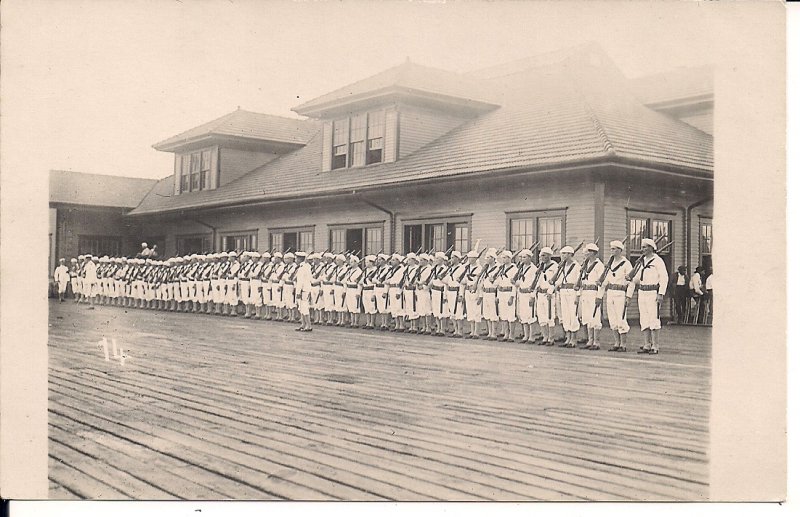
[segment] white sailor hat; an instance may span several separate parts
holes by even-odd
[[[79,261],[75,258],[72,258],[71,257],[70,262],[76,262]]]
[[[357,255],[353,254],[352,254],[347,257],[347,261],[351,263],[357,263],[361,260],[360,259]]]
[[[338,254],[334,256],[334,260],[347,261],[347,258],[342,254]]]
[[[497,259],[497,250],[494,248],[488,248],[486,253],[486,257],[489,258],[489,257]]]
[[[287,252],[283,257],[285,259],[295,258],[295,254],[291,252]]]
[[[474,250],[471,250],[466,254],[467,258],[477,258],[479,257],[479,253],[478,252]]]
[[[560,253],[567,253],[574,254],[575,251],[573,250],[575,249],[570,246],[565,246],[561,248]]]
[[[443,259],[444,261],[447,257],[445,253],[441,251],[437,251],[434,256],[438,259]]]
[[[651,247],[651,248],[655,250],[656,249],[656,245],[654,240],[649,238],[645,238],[641,240],[642,247],[646,245]]]
[[[614,240],[610,242],[610,246],[612,249],[615,248],[622,250],[624,249],[624,246],[622,242],[618,240]]]
[[[500,257],[504,257],[511,258],[513,255],[511,251],[507,250],[502,250],[504,251],[500,252],[498,256]]]
[[[332,252],[324,252],[322,255],[322,257],[331,259],[336,257],[335,256]]]
[[[180,263],[184,262],[184,259],[182,257],[178,256],[177,255],[174,259],[176,263]]]
[[[298,257],[305,258],[309,255],[306,252],[302,251],[297,251],[295,255]]]
[[[377,256],[378,259],[387,260],[391,257],[390,256],[386,254],[382,253],[378,253]]]
[[[542,248],[539,253],[540,255],[545,254],[553,255],[553,250],[549,247],[546,246]]]
[[[141,245],[142,247],[146,247],[147,245],[147,243],[146,242],[142,242]]]
[[[96,256],[91,256],[91,260],[95,261],[99,261],[99,258]]]
[[[395,260],[402,261],[403,261],[404,257],[401,255],[397,253],[393,253],[390,258]]]
[[[406,255],[406,260],[413,260],[418,261],[419,259],[416,253],[412,252],[411,252]]]
[[[272,254],[273,259],[274,258],[281,258],[283,257],[283,253],[279,251],[277,251]]]
[[[271,254],[267,251],[261,255],[261,258],[271,258]]]
[[[229,257],[234,258],[236,257],[236,252],[232,251],[231,251],[227,253],[228,258]]]
[[[375,255],[368,255],[364,257],[365,262],[375,263],[376,257]]]
[[[525,248],[518,253],[518,257],[522,258],[525,257],[532,257],[533,253],[529,249]]]
[[[451,258],[455,257],[460,259],[463,256],[461,252],[457,250],[453,250],[451,253]]]
[[[316,260],[321,258],[321,254],[317,252],[314,252],[310,254],[309,253],[308,260]]]
[[[419,256],[420,260],[422,260],[431,261],[433,257],[427,253],[421,253]]]
[[[589,251],[598,252],[599,250],[598,246],[593,243],[590,243],[586,245],[586,250]]]

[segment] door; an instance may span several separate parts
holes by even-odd
[[[405,225],[404,230],[404,253],[416,252],[422,245],[422,225],[418,224],[416,225]]]
[[[283,234],[283,244],[284,250],[297,251],[298,247],[298,232],[287,232]]]
[[[363,257],[364,240],[363,229],[360,228],[356,229],[346,229],[346,247],[348,251],[354,252],[358,252]]]

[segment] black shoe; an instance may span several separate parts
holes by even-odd
[[[640,347],[640,349],[636,352],[639,354],[649,354],[651,351],[651,349],[649,348]]]
[[[600,347],[596,345],[593,345],[585,349],[590,350],[594,350],[592,351],[600,350]]]
[[[658,349],[651,349],[649,352],[650,355],[657,355],[659,353]]]
[[[622,347],[616,346],[612,346],[612,347],[608,349],[608,351],[613,352],[619,351],[618,350]]]

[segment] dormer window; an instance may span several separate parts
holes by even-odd
[[[181,175],[180,188],[181,192],[186,192],[211,189],[212,151],[209,149],[183,154],[180,157],[180,167]]]
[[[383,162],[384,155],[385,121],[385,114],[383,110],[354,115],[348,118],[338,119],[333,122],[333,137],[331,169],[336,169],[348,167],[358,167]]]

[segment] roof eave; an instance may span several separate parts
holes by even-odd
[[[599,156],[554,164],[535,166],[527,165],[467,173],[391,183],[383,183],[368,187],[344,188],[315,195],[301,194],[280,197],[243,199],[238,201],[213,203],[197,206],[126,214],[126,217],[140,217],[164,215],[172,215],[184,212],[191,212],[241,206],[272,204],[289,201],[331,198],[349,194],[375,191],[398,186],[413,186],[454,181],[468,178],[472,179],[490,175],[497,176],[506,176],[529,173],[537,173],[541,174],[588,167],[615,166],[629,166],[641,169],[645,168],[653,172],[687,177],[703,181],[713,181],[713,172],[708,169],[668,165],[645,160],[623,157],[616,154],[605,153]]]
[[[298,148],[302,147],[307,144],[301,141],[293,140],[266,139],[233,135],[220,133],[211,132],[206,134],[179,140],[180,141],[166,141],[154,144],[152,147],[158,151],[169,152],[180,152],[185,150],[194,149],[208,145],[212,145],[234,141],[252,145],[263,146],[268,147],[272,146]]]

